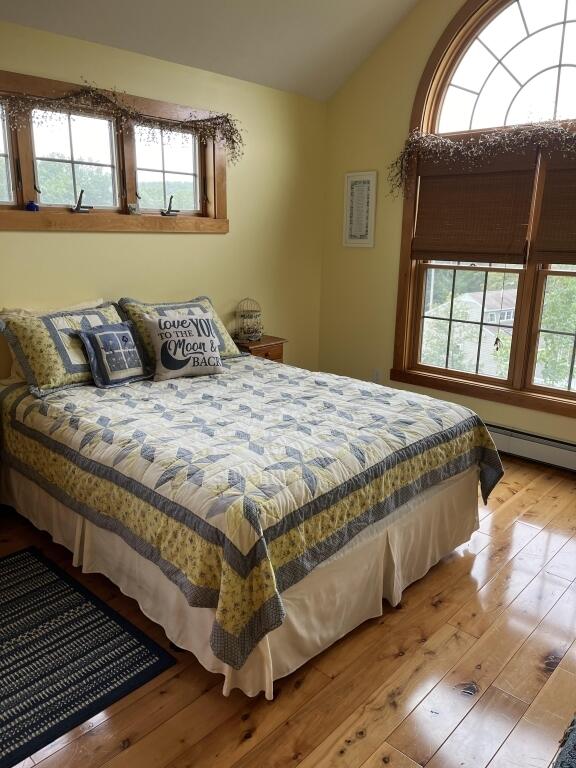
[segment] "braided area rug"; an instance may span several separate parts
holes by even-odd
[[[31,547],[0,559],[0,768],[9,768],[145,683],[175,663],[175,659],[81,585]]]
[[[576,768],[576,717],[566,732],[563,739],[562,748],[554,764],[554,768]]]

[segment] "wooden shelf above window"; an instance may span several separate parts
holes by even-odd
[[[226,234],[229,230],[229,219],[216,219],[211,217],[189,216],[164,217],[160,215],[143,214],[131,215],[118,212],[94,212],[83,214],[74,214],[70,212],[44,210],[36,212],[17,210],[5,210],[0,215],[0,231],[59,231],[82,232],[110,232],[119,233],[124,232]]]

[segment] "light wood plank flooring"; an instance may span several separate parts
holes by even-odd
[[[423,579],[407,590],[400,608],[385,606],[382,618],[368,622],[288,678],[277,682],[275,700],[249,699],[237,692],[225,699],[221,694],[221,678],[205,671],[189,653],[175,651],[177,665],[25,761],[19,768],[203,768],[325,768],[332,766],[351,768],[414,768],[420,764],[435,768],[549,768],[557,751],[558,741],[576,711],[576,475],[507,457],[506,474],[486,506],[480,503],[481,528],[469,543],[448,556]],[[161,629],[142,616],[135,602],[124,596],[104,576],[79,574],[66,551],[14,513],[0,513],[0,556],[33,544],[162,645],[169,646]]]

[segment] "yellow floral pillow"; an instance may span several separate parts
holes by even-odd
[[[242,354],[237,347],[222,321],[214,310],[211,300],[205,296],[200,296],[189,301],[164,303],[145,303],[129,298],[121,298],[118,304],[136,328],[151,363],[155,363],[155,351],[151,339],[149,330],[146,324],[147,319],[158,317],[180,317],[183,313],[192,316],[203,316],[207,314],[211,315],[212,323],[218,339],[220,357],[224,359]]]
[[[108,303],[89,308],[49,313],[42,315],[25,315],[7,314],[0,317],[0,332],[4,334],[16,359],[21,366],[32,393],[38,396],[42,396],[63,388],[91,383],[93,381],[87,357],[82,343],[76,332],[82,330],[88,330],[98,326],[118,323],[122,321],[115,304]]]

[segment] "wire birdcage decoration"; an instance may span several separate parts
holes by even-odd
[[[263,331],[262,316],[261,306],[256,300],[249,298],[245,298],[239,302],[236,312],[236,338],[241,341],[257,341],[261,339]]]

